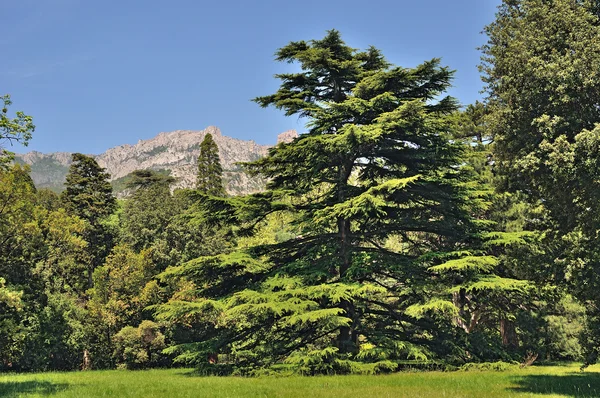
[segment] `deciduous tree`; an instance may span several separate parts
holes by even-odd
[[[8,108],[12,103],[10,95],[0,96],[0,102],[2,102],[2,108],[0,108],[0,167],[6,167],[13,158],[13,154],[5,148],[5,142],[11,145],[15,142],[18,142],[26,146],[31,138],[32,134],[35,129],[32,117],[27,115],[20,111],[16,112],[15,118],[10,118],[8,115]]]
[[[481,66],[488,96],[487,105],[490,112],[487,123],[495,143],[494,153],[495,165],[505,182],[504,188],[517,193],[539,208],[536,226],[546,237],[535,261],[539,266],[536,275],[558,284],[568,284],[569,290],[587,303],[590,320],[597,319],[600,287],[597,236],[600,225],[599,187],[600,141],[600,74],[600,24],[597,1],[543,0],[504,0],[500,7],[495,21],[486,27],[488,42],[483,48],[483,62]],[[593,358],[600,348],[597,335],[590,345]]]

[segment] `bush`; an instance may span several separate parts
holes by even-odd
[[[115,350],[115,355],[119,368],[136,369],[159,366],[166,358],[162,355],[162,351],[165,347],[165,337],[161,332],[158,324],[151,321],[145,320],[136,328],[129,326],[122,329],[114,336]]]

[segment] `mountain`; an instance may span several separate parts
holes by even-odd
[[[224,136],[217,127],[211,126],[201,131],[181,130],[161,133],[149,140],[141,140],[135,145],[121,145],[110,149],[99,155],[93,155],[100,165],[110,173],[114,191],[119,197],[124,195],[126,182],[131,172],[140,169],[151,169],[167,173],[178,179],[174,187],[193,187],[196,179],[196,166],[200,144],[207,133],[211,134],[219,149],[220,158],[224,171],[225,186],[229,194],[243,194],[259,191],[264,185],[265,181],[260,178],[252,178],[245,174],[236,163],[256,160],[266,155],[270,146],[257,144],[253,141],[246,141]],[[71,153],[61,152],[45,154],[35,151],[16,156],[15,162],[30,165],[32,179],[38,188],[48,188],[57,192],[61,191],[71,162]],[[293,129],[278,135],[278,142],[289,142],[299,135]]]

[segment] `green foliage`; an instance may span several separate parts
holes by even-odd
[[[600,111],[597,106],[600,100],[597,90],[598,76],[588,71],[600,68],[600,50],[597,39],[599,32],[598,16],[591,13],[589,2],[520,0],[503,2],[495,21],[486,27],[485,31],[489,37],[487,45],[483,46],[483,63],[481,67],[489,95],[489,105],[493,111],[489,121],[489,127],[496,143],[495,154],[500,167],[510,170],[511,182],[522,188],[534,183],[537,188],[546,187],[550,181],[538,178],[551,173],[542,143],[552,145],[563,134],[570,141],[585,129],[592,129],[600,119]],[[542,190],[541,196],[546,196]]]
[[[26,115],[19,110],[13,119],[8,116],[8,107],[13,104],[9,95],[2,95],[0,99],[2,106],[0,110],[0,167],[6,168],[14,158],[14,154],[5,148],[5,142],[11,145],[16,141],[26,146],[31,138],[35,128],[32,117]]]
[[[66,178],[65,189],[61,194],[61,198],[65,206],[70,213],[86,221],[86,227],[82,237],[88,244],[87,259],[83,260],[87,263],[88,288],[93,286],[92,274],[94,269],[101,265],[111,249],[113,244],[111,231],[104,222],[116,209],[116,200],[112,193],[112,189],[108,180],[110,176],[93,158],[76,152],[72,157],[72,163]]]
[[[159,173],[151,170],[138,170],[131,173],[131,178],[127,184],[127,188],[136,189],[129,199],[125,201],[121,215],[123,230],[123,240],[131,245],[137,251],[149,248],[155,245],[160,245],[161,241],[165,241],[168,237],[167,227],[175,216],[181,209],[169,189],[170,184],[174,182],[174,178]]]
[[[453,271],[477,271],[485,273],[488,273],[498,265],[498,259],[493,256],[467,256],[457,259],[453,259],[436,266],[430,267],[430,271],[436,272]]]
[[[170,184],[174,182],[174,178],[170,176],[172,170],[164,169],[159,169],[155,170],[154,169],[150,170],[137,170],[123,177],[118,178],[111,181],[112,190],[116,194],[126,193],[130,193],[132,187],[136,189],[137,185],[134,181],[137,179],[135,173],[141,172],[144,174],[150,173],[150,181],[147,182],[155,181],[156,182],[163,181],[166,183]],[[146,179],[143,174],[140,178]]]
[[[179,264],[201,256],[215,255],[221,253],[228,253],[233,244],[231,229],[223,226],[221,222],[212,223],[208,221],[207,213],[203,205],[208,198],[195,190],[187,190],[179,189],[174,192],[172,198],[165,199],[161,210],[145,210],[145,212],[161,214],[171,213],[165,228],[157,231],[155,235],[154,252],[155,259],[162,270],[168,266]],[[163,216],[164,221],[168,219]],[[153,199],[149,195],[149,200]]]
[[[23,369],[71,369],[79,367],[83,342],[82,336],[84,312],[81,303],[86,284],[84,272],[85,268],[79,260],[84,257],[87,244],[81,237],[85,228],[85,222],[77,217],[70,215],[62,208],[56,195],[49,192],[36,192],[27,170],[18,165],[0,172],[0,196],[3,209],[0,213],[0,238],[5,244],[0,247],[1,265],[0,272],[8,287],[2,289],[3,297],[11,299],[0,305],[0,339],[2,347],[2,368]],[[17,298],[14,290],[20,291]]]
[[[10,284],[26,284],[30,269],[32,258],[35,254],[35,244],[39,242],[40,231],[36,222],[35,199],[35,189],[28,173],[28,169],[14,164],[11,168],[0,170],[0,243],[0,275]]]
[[[40,252],[41,256],[34,271],[46,281],[47,286],[57,293],[67,293],[82,297],[87,287],[86,266],[81,260],[87,258],[87,252],[88,244],[83,237],[86,227],[85,222],[77,217],[69,215],[63,207],[56,210],[42,213],[44,218],[40,226],[46,248]]]
[[[111,214],[115,210],[116,203],[109,180],[110,176],[93,158],[79,153],[72,154],[72,163],[66,178],[65,189],[62,195],[62,199],[67,207],[72,213],[94,225],[98,224],[99,220]]]
[[[44,292],[45,300],[44,306],[28,320],[30,324],[27,333],[23,356],[18,364],[22,369],[51,370],[71,370],[80,368],[82,361],[82,353],[85,346],[84,325],[87,314],[80,302],[78,297],[66,293],[54,292],[49,289]]]
[[[115,355],[117,359],[117,363],[128,369],[136,369],[159,365],[164,362],[164,357],[160,354],[165,347],[165,337],[160,330],[159,325],[149,320],[145,320],[136,328],[131,326],[127,326],[119,331],[114,337],[115,345]]]
[[[600,82],[598,76],[588,71],[600,68],[600,48],[596,39],[600,33],[599,17],[590,8],[591,2],[576,2],[565,0],[546,2],[530,0],[503,2],[495,22],[486,27],[489,43],[482,48],[484,54],[482,68],[487,86],[490,113],[487,124],[495,143],[494,154],[498,170],[503,173],[506,186],[513,190],[522,190],[532,202],[541,198],[554,226],[564,234],[584,223],[588,227],[597,229],[598,218],[596,214],[594,174],[595,170],[597,139],[596,124],[600,122],[600,97],[596,88]]]
[[[562,360],[581,361],[584,357],[584,350],[582,345],[580,339],[587,325],[586,319],[585,306],[576,301],[572,296],[564,294],[560,296],[555,304],[550,302],[545,312],[542,307],[539,315],[543,316],[544,323],[543,338],[543,346],[545,350],[546,357],[555,360]]]
[[[193,286],[188,290],[182,291],[168,303],[157,307],[159,321],[164,322],[193,326],[206,333],[205,338],[210,337],[203,346],[195,346],[194,350],[203,349],[199,354],[187,355],[185,343],[178,347],[184,351],[177,360],[196,364],[198,359],[202,361],[217,348],[228,354],[230,360],[240,365],[244,364],[251,365],[268,361],[281,350],[292,350],[310,343],[315,343],[340,326],[349,324],[349,319],[341,314],[342,310],[338,306],[341,301],[361,297],[367,298],[380,292],[380,288],[373,286],[349,286],[342,284],[324,284],[316,286],[306,286],[297,278],[274,277],[264,281],[257,290],[244,289],[229,295],[227,290],[218,289],[226,284],[217,284],[210,287],[216,296],[226,296],[221,300],[208,299],[195,296],[198,290]],[[246,273],[260,273],[262,266],[254,260],[233,254],[222,268],[246,268]],[[177,269],[167,271],[161,277],[171,278],[184,273],[203,271],[201,266],[212,267],[216,265],[209,257],[204,264],[197,265],[198,271],[192,271],[185,265]],[[289,340],[277,330],[285,330],[293,335],[303,336],[303,341]],[[249,277],[239,273],[233,277],[240,282]],[[261,330],[263,334],[261,339],[252,335],[255,329]],[[322,330],[323,337],[310,334],[311,330]],[[325,309],[321,304],[325,300],[332,301]],[[252,338],[240,340],[238,336],[247,336]],[[232,282],[230,289],[235,287]]]
[[[543,232],[538,251],[527,260],[538,266],[535,276],[540,280],[569,286],[569,290],[587,305],[591,323],[599,301],[597,233],[600,227],[597,180],[600,112],[599,76],[592,72],[600,68],[600,27],[597,2],[560,0],[550,1],[520,0],[503,2],[494,22],[485,28],[489,41],[484,47],[482,69],[487,86],[489,115],[486,120],[495,143],[494,154],[497,169],[502,175],[501,186],[512,191],[539,209],[533,227]],[[597,353],[598,339],[590,336],[589,351]]]
[[[21,301],[22,291],[16,291],[6,287],[5,285],[6,281],[2,278],[0,278],[0,304],[9,308],[17,308],[17,309],[21,308]]]
[[[172,177],[167,174],[152,170],[148,169],[146,170],[136,170],[129,174],[130,178],[127,182],[126,185],[127,188],[131,188],[139,190],[149,189],[156,186],[159,186],[168,188],[171,184],[175,182],[175,178]]]
[[[503,372],[509,370],[515,370],[519,366],[515,363],[508,363],[500,361],[496,362],[471,363],[460,366],[459,370],[464,371],[496,371]]]
[[[321,350],[298,351],[287,358],[285,362],[293,366],[297,373],[302,375],[345,374],[377,374],[393,372],[398,368],[398,364],[388,360],[384,360],[370,363],[364,363],[348,360],[340,359],[338,355],[338,349],[334,347],[328,347]]]
[[[297,237],[297,230],[292,224],[294,217],[293,213],[285,212],[278,212],[267,215],[264,220],[258,223],[255,227],[252,235],[239,237],[237,240],[237,247],[241,250],[256,246],[275,244],[284,242]]]
[[[95,367],[105,367],[113,365],[114,341],[114,337],[120,330],[129,325],[141,323],[145,318],[144,310],[147,306],[159,303],[161,291],[152,277],[156,273],[155,266],[152,260],[151,250],[147,250],[137,253],[125,244],[115,246],[105,263],[94,271],[93,277],[94,287],[88,291],[89,301],[87,305],[88,313],[86,337],[89,342],[91,356]]]
[[[248,249],[240,253],[202,257],[169,269],[160,278],[180,280],[183,287],[168,303],[156,307],[158,320],[179,325],[187,331],[174,338],[179,359],[198,366],[213,352],[224,355],[241,370],[263,368],[283,360],[293,360],[300,372],[358,372],[362,361],[368,369],[391,369],[386,361],[434,355],[433,335],[446,332],[449,322],[468,304],[451,301],[461,276],[465,295],[514,291],[523,292],[526,283],[493,273],[500,262],[482,246],[481,230],[473,216],[476,192],[467,182],[467,169],[461,167],[466,147],[451,140],[453,125],[448,115],[457,108],[453,99],[441,95],[450,84],[452,72],[434,59],[412,69],[390,66],[374,47],[362,52],[348,47],[334,30],[321,40],[294,42],[278,51],[278,60],[299,63],[302,72],[277,75],[283,82],[275,94],[255,99],[257,103],[309,118],[310,131],[292,142],[274,147],[266,158],[245,165],[251,173],[270,179],[265,192],[242,198],[207,198],[201,202],[207,220],[214,223],[233,222],[240,234],[259,231],[281,213],[290,219],[289,235],[284,239],[244,238]],[[446,323],[438,323],[437,304],[450,308]],[[391,237],[397,240],[397,249],[390,250],[384,247]],[[437,299],[435,307],[425,303],[431,298]],[[370,347],[371,355],[361,352],[361,347]],[[418,305],[431,306],[426,310],[415,310]],[[410,308],[425,316],[415,317]]]
[[[197,172],[196,189],[203,194],[214,196],[225,196],[225,190],[223,186],[222,178],[223,170],[220,161],[218,147],[213,139],[211,134],[207,132],[200,146],[200,152],[197,164]]]

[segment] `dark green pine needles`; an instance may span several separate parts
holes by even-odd
[[[225,196],[225,190],[222,181],[222,176],[223,170],[221,165],[218,151],[218,147],[210,133],[207,133],[204,138],[200,146],[200,153],[198,158],[196,187],[198,191],[207,195],[216,196]]]
[[[184,277],[194,286],[158,309],[158,319],[192,326],[193,336],[170,349],[180,360],[201,365],[212,352],[228,354],[229,361],[246,370],[284,361],[305,373],[395,370],[395,360],[430,357],[435,333],[441,333],[433,317],[423,315],[438,311],[446,316],[443,326],[452,329],[452,317],[461,316],[452,301],[452,284],[474,282],[479,274],[491,274],[497,262],[476,249],[479,230],[473,219],[470,192],[462,180],[463,146],[451,140],[449,114],[457,109],[456,100],[442,95],[450,85],[453,72],[434,59],[411,69],[389,65],[377,48],[359,51],[345,45],[337,31],[331,31],[321,40],[293,42],[278,51],[276,60],[299,64],[301,72],[276,75],[283,82],[275,94],[254,99],[263,107],[273,106],[289,114],[308,118],[309,131],[292,142],[272,148],[267,157],[245,165],[250,172],[268,178],[267,191],[242,198],[206,200],[207,214],[235,223],[245,233],[270,214],[283,211],[292,215],[295,237],[276,244],[257,246],[241,252],[200,258],[167,270],[162,276],[165,280]],[[433,269],[429,268],[468,255],[465,260]],[[469,268],[470,279],[457,274],[465,267]],[[455,272],[453,277],[444,278],[441,272]]]

